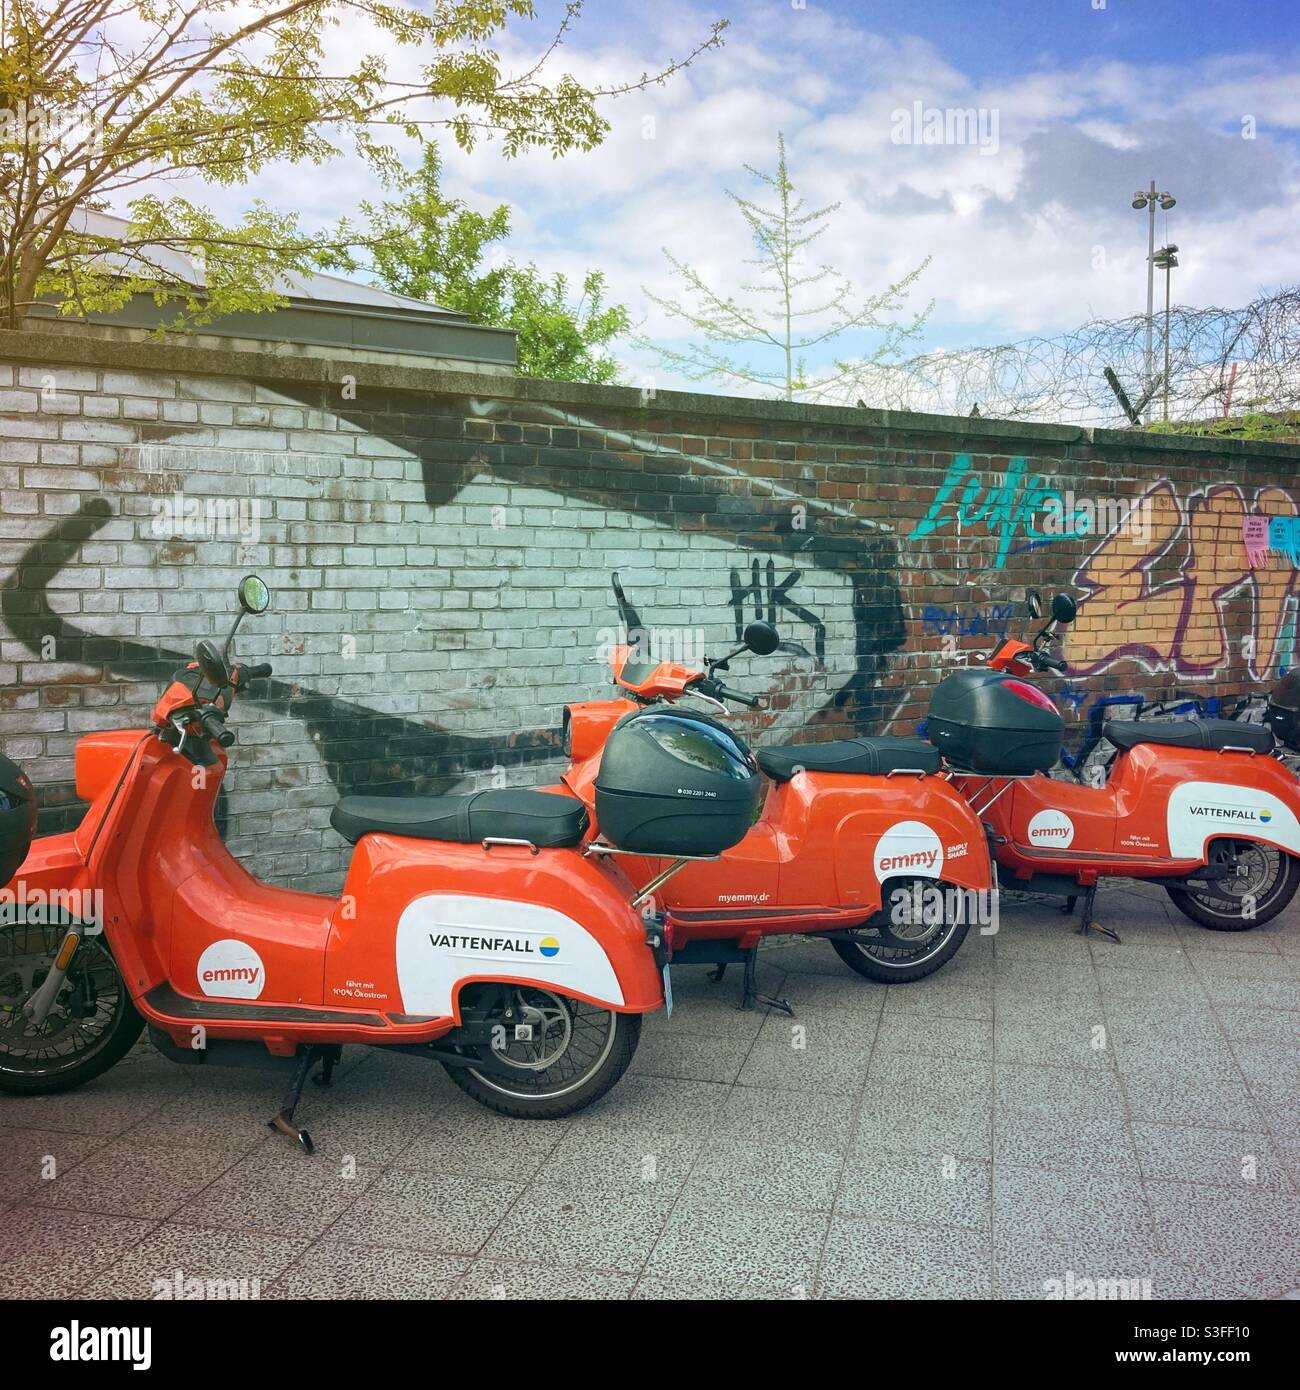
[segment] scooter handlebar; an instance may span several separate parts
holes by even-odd
[[[253,666],[240,666],[236,668],[238,673],[238,683],[241,687],[252,680],[271,676],[273,672],[272,664],[264,662]]]
[[[226,728],[224,714],[214,706],[209,705],[204,708],[199,716],[200,726],[206,736],[213,739],[223,748],[230,747],[235,741],[235,734]]]

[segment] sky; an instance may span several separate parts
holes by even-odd
[[[596,267],[651,340],[680,345],[681,331],[647,296],[677,293],[664,248],[694,265],[709,283],[737,293],[748,277],[746,231],[725,192],[759,193],[744,165],[772,168],[778,131],[786,135],[793,181],[810,206],[841,204],[813,253],[870,294],[931,257],[910,303],[935,302],[920,347],[951,349],[1061,331],[1096,317],[1123,317],[1145,308],[1147,214],[1131,208],[1133,192],[1153,180],[1178,200],[1157,222],[1156,240],[1180,245],[1174,302],[1235,307],[1300,275],[1300,7],[1282,0],[833,0],[590,0],[549,70],[602,84],[654,69],[704,36],[714,18],[730,20],[725,43],[664,85],[607,103],[611,133],[599,150],[558,160],[539,152],[508,161],[488,144],[465,156],[445,141],[445,191],[483,210],[505,201],[513,211],[510,256],[576,277]],[[327,224],[378,189],[355,160],[328,169],[282,168],[239,191],[198,193],[225,214],[259,196],[274,206],[297,208],[306,225]],[[559,4],[539,0],[537,22],[510,26],[498,46],[508,65],[522,65],[552,33]],[[974,142],[909,139],[918,105],[922,123],[974,108]],[[645,350],[623,351],[627,380],[662,387],[684,384]],[[862,336],[835,345],[838,356],[870,352],[874,340]],[[344,31],[331,44],[356,42]]]

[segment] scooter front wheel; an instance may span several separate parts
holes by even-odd
[[[1267,922],[1284,910],[1300,887],[1300,859],[1268,845],[1253,841],[1217,840],[1210,845],[1209,864],[1233,864],[1238,872],[1215,882],[1212,890],[1195,891],[1171,887],[1167,890],[1172,901],[1191,920],[1209,929],[1223,931],[1245,931]]]
[[[0,926],[0,1092],[19,1094],[47,1094],[74,1088],[102,1074],[123,1057],[139,1036],[144,1022],[134,1007],[117,966],[101,935],[83,938],[71,963],[65,982],[42,1024],[34,1024],[23,1015],[23,1006],[47,975],[67,928],[55,923],[22,921]]]
[[[459,1087],[485,1107],[515,1118],[558,1119],[579,1111],[604,1095],[620,1078],[632,1059],[640,1036],[641,1015],[621,1014],[534,987],[483,984],[471,987],[462,998],[462,1006],[476,1002],[485,1007],[498,1039],[491,1048],[463,1048],[470,1065],[446,1064],[446,1070]]]

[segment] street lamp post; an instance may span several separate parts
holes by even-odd
[[[1163,412],[1164,423],[1168,423],[1169,417],[1170,367],[1170,271],[1179,265],[1177,258],[1178,247],[1170,243],[1154,253],[1152,263],[1155,268],[1164,270],[1166,282],[1164,337]]]
[[[1147,209],[1149,213],[1147,297],[1145,347],[1145,362],[1146,380],[1144,390],[1149,397],[1153,384],[1153,345],[1155,225],[1156,206],[1167,211],[1176,205],[1176,199],[1167,192],[1158,192],[1153,178],[1149,190],[1136,192],[1131,205],[1136,210]],[[1144,414],[1147,424],[1150,420],[1149,399]]]

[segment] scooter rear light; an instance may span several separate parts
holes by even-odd
[[[1028,703],[1056,713],[1056,707],[1051,698],[1035,686],[1026,682],[1012,679],[1004,682],[1002,687]]]

